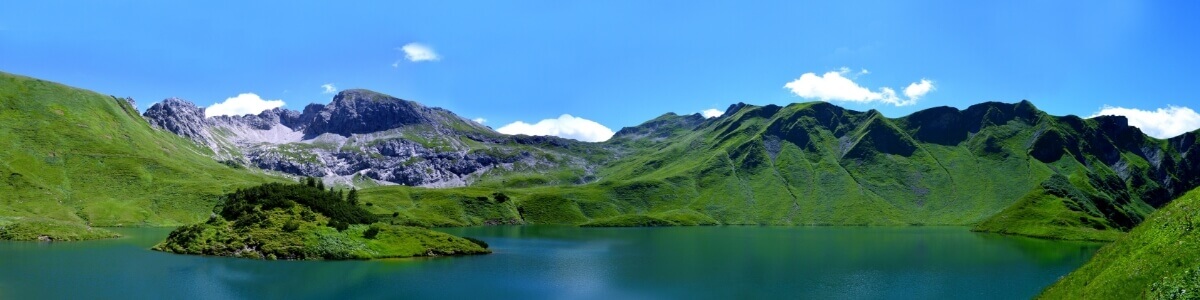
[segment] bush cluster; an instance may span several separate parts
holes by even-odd
[[[307,184],[293,184],[270,183],[243,189],[224,195],[224,203],[215,209],[221,216],[228,220],[237,220],[252,213],[256,207],[263,211],[278,208],[287,209],[299,204],[307,207],[330,218],[330,224],[340,223],[351,224],[369,224],[377,221],[377,217],[364,209],[342,199],[337,192],[327,190]]]

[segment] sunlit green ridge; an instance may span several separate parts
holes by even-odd
[[[238,187],[273,180],[259,172],[234,168],[218,163],[189,141],[167,132],[152,129],[127,100],[23,76],[0,73],[0,140],[4,145],[0,149],[0,229],[0,238],[69,240],[105,237],[113,235],[95,226],[153,226],[176,225],[203,220],[217,201],[215,196]]]

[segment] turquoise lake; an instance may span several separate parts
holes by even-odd
[[[115,229],[126,237],[111,240],[65,243],[0,242],[0,299],[512,299],[883,299],[1026,299],[1085,262],[1102,245],[1094,243],[1052,241],[969,232],[963,227],[739,227],[591,228],[537,226],[510,226],[502,227],[446,228],[438,230],[485,240],[496,253],[481,256],[369,261],[261,261],[245,259],[176,255],[147,250],[165,237],[170,228]]]

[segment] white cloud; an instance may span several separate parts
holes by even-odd
[[[440,60],[440,56],[430,47],[426,45],[418,43],[410,43],[398,48],[405,53],[405,58],[412,62],[433,61]],[[398,62],[393,64],[393,67],[398,67]]]
[[[542,120],[534,124],[530,124],[520,121],[514,122],[499,128],[497,131],[504,134],[513,135],[519,134],[532,135],[546,135],[555,136],[589,142],[599,142],[607,140],[614,135],[613,131],[600,123],[582,118],[572,116],[568,114],[564,114],[556,119],[548,119]]]
[[[1116,107],[1105,105],[1100,111],[1089,117],[1112,115],[1124,116],[1129,120],[1129,124],[1139,128],[1148,135],[1159,138],[1168,138],[1177,136],[1200,128],[1200,114],[1190,108],[1170,105],[1166,108],[1159,108],[1153,111],[1130,108]]]
[[[487,122],[487,119],[483,118],[479,117],[481,118],[476,118],[471,120],[475,122],[477,123],[482,124],[483,124]]]
[[[262,112],[262,111],[282,106],[285,104],[283,100],[265,100],[256,94],[252,93],[242,93],[237,96],[228,98],[225,101],[211,105],[205,111],[205,115],[208,117],[224,115],[232,116],[250,114],[257,114]]]
[[[322,84],[321,86],[323,90],[323,93],[328,94],[332,94],[336,93],[338,89],[332,83]]]
[[[713,108],[711,109],[707,109],[701,112],[702,113],[700,114],[706,118],[714,118],[723,115],[724,111],[723,111]]]
[[[913,101],[915,101],[929,92],[935,89],[931,81],[926,79],[921,79],[919,83],[912,83],[904,89],[904,94],[908,97]]]
[[[820,76],[812,72],[803,74],[798,78],[785,84],[784,88],[790,89],[792,93],[804,98],[817,99],[824,101],[839,101],[863,103],[870,103],[877,102],[899,106],[914,105],[920,97],[935,89],[931,80],[922,79],[919,83],[915,82],[909,85],[904,91],[907,99],[899,97],[893,88],[883,87],[876,91],[863,87],[843,75],[851,73],[849,69],[843,67],[836,71],[830,71]],[[870,74],[864,69],[854,76]]]

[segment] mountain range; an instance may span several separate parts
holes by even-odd
[[[577,183],[589,180],[605,150],[582,142],[554,137],[506,136],[478,123],[462,118],[444,109],[426,107],[420,104],[365,90],[348,90],[338,93],[328,105],[310,104],[302,112],[277,108],[255,115],[206,117],[204,110],[187,101],[172,98],[152,105],[142,115],[152,126],[191,139],[219,160],[294,175],[320,177],[331,183],[349,185],[399,185],[433,187],[465,186],[495,173],[541,173],[562,172],[570,174],[554,179],[566,183]]]
[[[181,99],[166,99],[137,114],[130,101],[21,76],[3,74],[4,127],[0,139],[11,145],[3,154],[8,210],[0,223],[36,218],[65,224],[118,225],[167,225],[200,220],[214,201],[204,199],[234,187],[301,176],[321,177],[330,186],[366,188],[362,193],[377,214],[394,214],[408,223],[431,226],[527,223],[582,224],[614,226],[646,224],[831,225],[972,225],[978,230],[1064,239],[1113,240],[1143,221],[1150,213],[1198,185],[1196,131],[1165,140],[1148,137],[1120,116],[1085,118],[1047,115],[1028,101],[1013,103],[986,102],[965,108],[937,107],[890,119],[875,111],[854,111],[823,102],[798,103],[785,106],[734,104],[717,118],[668,113],[639,125],[622,129],[607,142],[589,143],[554,137],[505,135],[448,111],[362,89],[342,90],[327,105],[310,104],[301,111],[274,108],[255,115],[207,117],[203,108]],[[480,206],[470,200],[505,193],[516,201]]]

